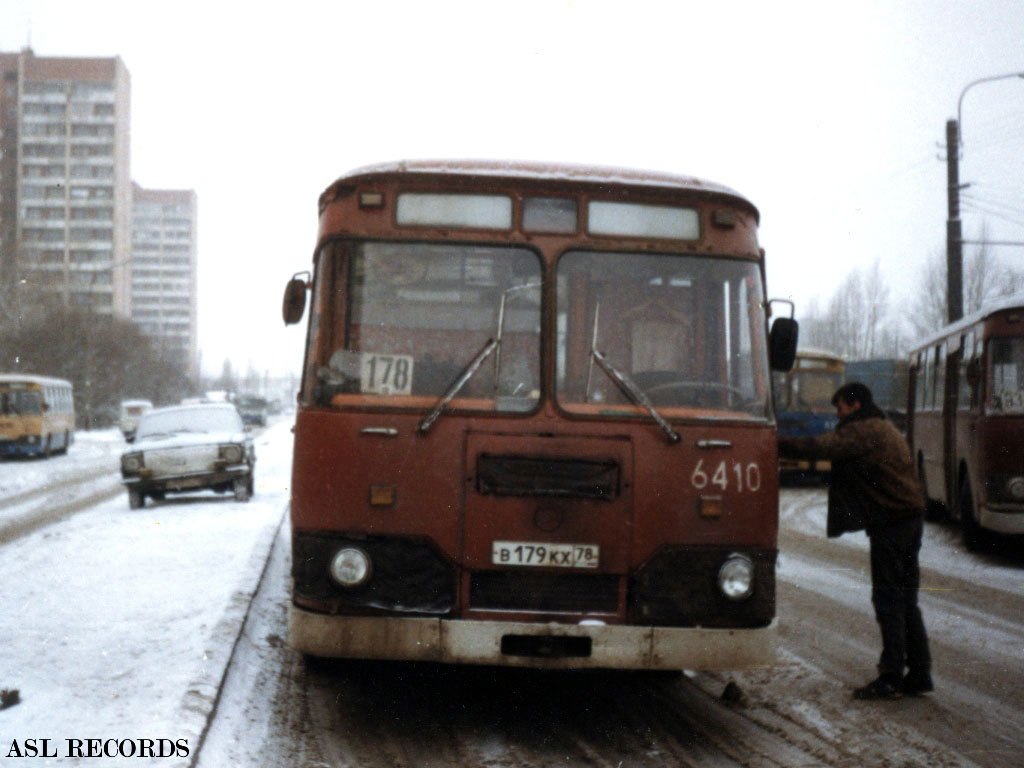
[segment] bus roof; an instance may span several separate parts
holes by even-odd
[[[839,361],[844,361],[843,356],[835,352],[819,348],[807,347],[798,347],[796,354],[798,358],[822,358]]]
[[[978,310],[973,313],[945,326],[941,329],[922,339],[912,346],[910,351],[911,357],[923,348],[931,345],[976,323],[997,312],[1013,309],[1024,309],[1024,294],[1016,294],[1014,295],[997,299],[985,304]]]
[[[415,175],[458,178],[474,177],[521,182],[550,182],[583,186],[618,185],[641,188],[667,190],[728,199],[749,209],[759,221],[759,211],[747,198],[729,187],[699,178],[656,171],[579,164],[484,160],[404,160],[356,168],[343,175],[327,188],[321,197],[321,209],[337,187],[384,177]]]
[[[14,373],[8,374],[4,373],[0,373],[0,384],[10,383],[29,384],[36,384],[42,386],[50,385],[71,386],[70,381],[58,378],[26,374]]]

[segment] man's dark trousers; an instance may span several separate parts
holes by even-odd
[[[902,679],[905,664],[913,672],[929,672],[931,663],[926,632],[918,603],[918,593],[920,578],[918,556],[922,541],[923,514],[887,525],[872,528],[869,533],[872,577],[872,600],[882,636],[883,649],[879,663],[879,674],[897,682]]]

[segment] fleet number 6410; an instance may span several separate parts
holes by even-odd
[[[744,465],[739,462],[723,460],[713,470],[704,468],[704,460],[700,459],[697,463],[691,475],[691,484],[700,491],[709,485],[716,486],[723,491],[728,489],[731,481],[735,482],[736,490],[740,492],[749,491],[753,492],[759,490],[761,483],[761,472],[759,466],[752,462]]]

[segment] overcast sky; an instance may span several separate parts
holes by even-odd
[[[276,373],[299,369],[304,328],[284,328],[279,315],[283,286],[290,274],[309,267],[315,239],[317,195],[337,176],[360,165],[407,158],[486,158],[576,162],[655,169],[704,177],[734,187],[760,207],[770,295],[824,303],[851,269],[878,261],[900,304],[910,303],[924,259],[945,249],[946,190],[944,132],[965,86],[977,78],[1024,71],[1024,4],[1018,0],[829,2],[526,2],[291,2],[272,5],[181,1],[173,3],[0,0],[0,50],[17,51],[29,41],[37,56],[121,56],[130,73],[132,86],[132,178],[147,188],[195,188],[199,203],[199,336],[204,370],[217,374],[227,356],[237,369]],[[1024,240],[1024,78],[971,87],[963,102],[961,181],[973,184],[965,193],[964,235],[976,238],[984,218],[990,240]],[[1003,247],[995,254],[1024,267],[1024,248]]]

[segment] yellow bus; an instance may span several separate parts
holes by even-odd
[[[73,438],[75,419],[72,386],[69,381],[52,377],[18,374],[0,374],[0,456],[48,456],[55,452],[65,453]]]

